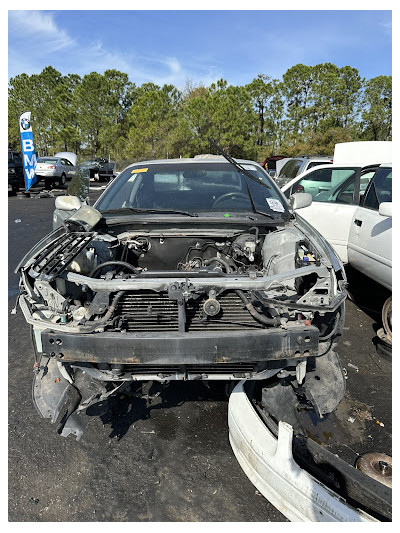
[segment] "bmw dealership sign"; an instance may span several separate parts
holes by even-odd
[[[22,152],[23,160],[25,184],[26,192],[37,180],[35,170],[37,160],[34,146],[32,129],[30,121],[31,116],[31,112],[24,112],[20,117],[19,121]]]

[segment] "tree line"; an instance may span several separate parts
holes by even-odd
[[[191,157],[200,153],[213,153],[207,137],[212,138],[232,156],[261,161],[267,156],[280,154],[288,156],[303,154],[331,155],[337,142],[364,140],[392,140],[392,76],[379,76],[368,80],[362,79],[357,69],[347,66],[340,68],[330,62],[312,66],[294,65],[279,80],[261,73],[245,86],[229,85],[226,80],[221,79],[207,87],[188,80],[184,89],[179,91],[174,85],[159,86],[153,83],[145,83],[139,86],[130,81],[127,74],[114,69],[106,70],[103,74],[92,72],[82,77],[76,74],[63,75],[50,65],[39,74],[28,75],[24,73],[10,79],[8,94],[8,122],[9,148],[20,150],[18,119],[22,112],[30,111],[35,144],[38,155],[52,155],[58,151],[74,151],[80,158],[107,157],[122,164],[145,159]]]

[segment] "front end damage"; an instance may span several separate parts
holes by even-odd
[[[32,329],[36,358],[35,362],[34,401],[42,416],[59,422],[59,431],[65,436],[72,432],[79,438],[83,432],[85,410],[139,381],[156,380],[164,383],[173,380],[264,380],[272,384],[285,380],[294,392],[300,407],[314,409],[320,417],[331,412],[343,398],[345,383],[334,346],[344,324],[345,276],[342,266],[326,243],[299,218],[280,227],[258,223],[231,222],[219,228],[209,223],[160,227],[160,222],[133,230],[131,224],[98,223],[96,216],[94,224],[67,224],[42,240],[21,262],[18,268],[21,274],[19,305]]]

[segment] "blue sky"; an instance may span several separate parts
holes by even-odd
[[[24,72],[28,74],[39,73],[46,66],[51,65],[63,74],[76,73],[82,76],[93,71],[101,72],[112,67],[127,73],[131,81],[138,85],[150,81],[158,84],[171,83],[182,89],[189,78],[194,83],[207,85],[220,78],[226,79],[230,84],[241,85],[248,83],[260,73],[279,78],[292,66],[299,63],[309,65],[330,62],[340,67],[349,65],[358,69],[361,76],[367,79],[380,75],[391,75],[392,15],[391,10],[351,10],[329,11],[325,10],[281,11],[262,10],[234,11],[219,10],[189,11],[178,10],[168,11],[153,10],[149,11],[43,10],[11,10],[9,5],[8,18],[8,73],[10,78]]]

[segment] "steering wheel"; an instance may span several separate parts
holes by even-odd
[[[222,195],[215,200],[213,204],[213,207],[215,207],[224,201],[229,198],[243,198],[249,201],[249,197],[247,194],[239,192],[230,192]]]

